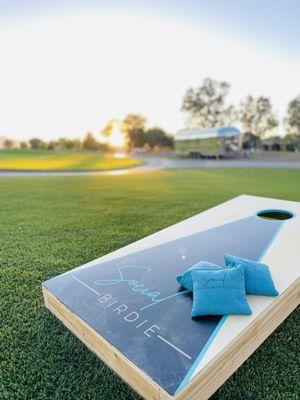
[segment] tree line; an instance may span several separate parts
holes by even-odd
[[[227,125],[240,124],[244,133],[254,135],[261,139],[265,137],[267,133],[272,133],[272,130],[278,126],[280,122],[269,97],[261,96],[256,97],[249,95],[241,101],[238,107],[225,103],[230,90],[230,83],[223,81],[218,81],[206,78],[200,86],[193,88],[189,88],[184,95],[181,109],[186,115],[186,127],[190,129],[200,129]],[[291,136],[292,135],[300,136],[300,94],[296,98],[289,102],[286,114],[283,121],[286,133]]]
[[[20,147],[24,149],[28,148],[42,150],[93,150],[110,151],[117,147],[110,144],[109,139],[113,132],[116,123],[120,132],[124,138],[124,144],[128,149],[139,148],[146,148],[153,150],[156,148],[173,148],[174,140],[172,136],[168,134],[160,127],[155,127],[147,128],[147,118],[138,114],[129,114],[120,122],[113,119],[107,123],[100,133],[100,141],[92,132],[88,132],[82,140],[76,139],[59,138],[58,140],[45,141],[39,138],[33,138],[27,142],[21,142]],[[14,148],[14,141],[7,139],[4,143],[5,148]]]
[[[145,116],[138,114],[128,114],[119,125],[120,132],[122,133],[125,139],[126,144],[129,149],[138,148],[148,148],[151,150],[155,149],[156,147],[160,148],[173,147],[174,141],[173,137],[165,132],[162,128],[155,126],[147,129],[147,120]],[[116,123],[116,120],[111,120],[104,128],[102,131],[102,135],[109,137],[113,132],[113,128]]]
[[[58,140],[44,141],[38,138],[34,138],[29,141],[29,147],[33,149],[44,150],[96,150],[109,151],[108,146],[104,143],[98,142],[91,132],[88,132],[83,140],[78,139],[74,139],[60,138]]]
[[[271,133],[278,126],[280,122],[269,97],[248,95],[236,106],[227,103],[227,99],[230,89],[230,83],[206,78],[200,86],[188,89],[183,96],[181,110],[186,116],[186,129],[202,129],[220,126],[239,124],[244,132],[245,140],[258,141],[266,137],[266,133]],[[27,143],[21,141],[21,148],[29,147],[36,149],[61,150],[97,150],[108,151],[114,148],[109,140],[116,126],[124,138],[124,144],[128,149],[139,148],[147,148],[151,150],[158,148],[174,148],[174,138],[159,127],[147,128],[147,119],[141,114],[128,114],[122,121],[110,120],[100,132],[99,140],[89,131],[83,140],[62,138],[47,142],[35,137]],[[300,142],[300,95],[289,102],[283,122],[287,138]],[[4,146],[9,148],[14,146],[14,142],[6,139]]]

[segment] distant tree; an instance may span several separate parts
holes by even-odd
[[[10,149],[14,147],[14,141],[9,139],[5,139],[4,143],[4,147]]]
[[[69,150],[74,149],[75,149],[75,141],[72,139],[66,139],[65,142],[65,149]]]
[[[121,129],[127,140],[128,145],[130,148],[139,147],[143,147],[145,143],[145,136],[146,124],[147,120],[144,116],[137,114],[128,114],[122,122]]]
[[[54,141],[50,141],[47,145],[47,149],[50,150],[78,150],[80,149],[82,144],[80,140],[78,139],[74,139],[59,138],[59,139]]]
[[[47,143],[47,150],[55,150],[56,148],[56,141],[51,141]]]
[[[34,138],[29,141],[29,142],[32,149],[47,149],[47,143],[38,138]]]
[[[272,105],[270,99],[266,97],[260,96],[257,100],[257,112],[256,131],[258,132],[258,136],[263,137],[266,133],[267,132],[278,126],[279,122],[277,117],[275,113],[273,112]]]
[[[191,129],[208,128],[227,124],[233,122],[236,114],[233,106],[225,107],[225,99],[229,91],[230,87],[229,83],[222,81],[217,81],[207,78],[203,82],[201,86],[194,88],[189,88],[186,92],[184,96],[181,110],[187,114],[187,126]]]
[[[23,149],[28,149],[28,147],[29,147],[27,142],[22,141],[20,144],[20,148]]]
[[[244,132],[254,134],[255,125],[256,111],[256,101],[252,95],[248,95],[245,99],[245,100],[241,101],[240,108],[240,121],[242,125]]]
[[[74,139],[73,142],[73,148],[78,151],[79,150],[81,149],[82,145],[82,143],[80,139]]]
[[[243,136],[243,149],[247,150],[252,149],[254,149],[258,147],[260,142],[260,138],[256,135],[250,132],[246,132]]]
[[[225,108],[222,114],[222,116],[221,125],[225,126],[229,126],[232,125],[238,121],[239,113],[239,111],[233,105],[229,105],[229,106]]]
[[[173,147],[173,138],[165,133],[165,131],[158,127],[153,127],[155,128],[148,129],[144,134],[145,143],[147,143],[151,149],[152,151],[156,146],[161,147]]]
[[[283,143],[285,144],[287,152],[288,151],[300,151],[300,133],[299,135],[292,133],[287,135],[283,138]]]
[[[111,119],[105,126],[102,130],[101,133],[105,138],[108,138],[112,133],[118,123],[119,122],[115,119]]]
[[[287,130],[291,133],[293,134],[300,135],[300,95],[299,95],[288,104],[287,115],[285,119],[285,122],[287,126]]]
[[[59,150],[63,150],[67,148],[67,145],[68,139],[64,138],[60,138],[56,140],[55,140],[53,144],[54,148],[55,149]]]
[[[243,127],[244,133],[251,133],[261,138],[265,136],[267,132],[278,126],[278,120],[276,115],[273,111],[271,102],[269,98],[262,96],[260,96],[255,99],[253,96],[249,95],[241,102],[240,109],[240,116],[239,118]]]
[[[89,150],[98,150],[100,146],[99,145],[99,144],[95,138],[92,133],[88,132],[85,137],[82,144],[84,149]]]

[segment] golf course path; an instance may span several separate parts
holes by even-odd
[[[197,169],[219,167],[235,167],[239,168],[244,167],[256,167],[279,168],[283,168],[300,169],[300,160],[282,161],[260,161],[248,159],[222,160],[200,159],[182,159],[153,157],[147,157],[134,157],[137,158],[142,158],[144,162],[140,165],[135,167],[105,171],[94,170],[90,171],[48,171],[4,170],[0,171],[0,177],[29,176],[61,176],[108,175],[108,176],[115,175],[122,175],[146,173],[149,172],[166,169]]]

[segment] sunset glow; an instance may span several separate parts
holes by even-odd
[[[124,159],[126,156],[126,154],[122,152],[116,152],[115,154],[114,152],[114,157],[120,159]]]
[[[123,147],[125,144],[125,139],[124,135],[121,131],[120,125],[119,123],[115,123],[115,125],[111,134],[108,138],[108,142],[111,146],[118,147]]]

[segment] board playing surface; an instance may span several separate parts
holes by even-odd
[[[193,391],[201,393],[201,385],[196,378],[210,371],[211,364],[231,349],[238,351],[238,338],[248,333],[268,310],[271,317],[278,307],[279,316],[258,337],[258,343],[253,349],[269,334],[268,330],[274,325],[272,331],[297,304],[297,287],[296,282],[299,272],[299,267],[297,243],[300,238],[300,203],[246,196],[241,196],[139,241],[81,267],[77,268],[43,283],[46,305],[82,340],[140,393],[147,398],[193,398]],[[281,295],[277,298],[249,296],[249,302],[253,310],[253,316],[210,316],[191,319],[192,295],[177,284],[176,276],[201,260],[206,260],[224,267],[223,254],[227,253],[268,263],[277,288]],[[222,377],[215,377],[211,392],[222,383]],[[266,209],[272,218],[260,218],[259,213]],[[226,376],[233,372],[238,366],[232,365]],[[285,210],[288,214],[281,213],[277,210]],[[207,397],[208,389],[202,397]]]

